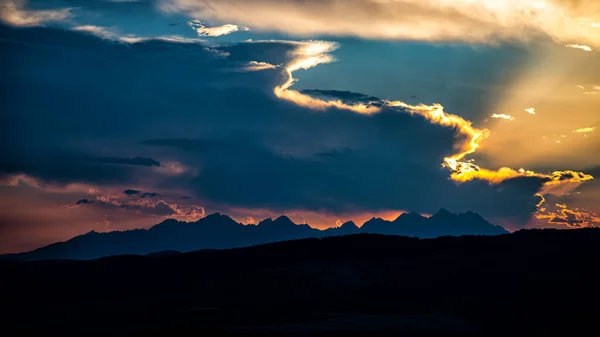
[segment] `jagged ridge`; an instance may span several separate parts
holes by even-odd
[[[272,242],[314,237],[320,237],[366,233],[372,233],[430,238],[447,235],[495,235],[508,233],[503,227],[493,225],[477,214],[470,212],[463,214],[454,214],[444,209],[428,218],[416,213],[404,213],[394,220],[389,221],[378,218],[372,218],[359,227],[352,220],[340,226],[323,230],[313,228],[306,224],[296,224],[286,216],[281,216],[276,219],[267,218],[255,225],[245,225],[237,222],[228,216],[218,213],[211,214],[195,222],[188,223],[170,219],[164,221],[147,230],[141,229],[103,233],[93,232],[75,237],[67,241],[53,244],[25,253],[11,255],[7,257],[25,260],[50,259],[92,259],[105,256],[127,254],[147,254],[164,251],[176,251],[185,252],[203,249],[221,249],[248,246]]]

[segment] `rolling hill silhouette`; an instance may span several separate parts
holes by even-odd
[[[596,267],[599,257],[600,228],[566,230],[522,230],[508,235],[488,236],[446,236],[429,240],[391,235],[361,234],[302,239],[233,249],[199,251],[184,253],[168,251],[145,255],[124,255],[84,261],[66,260],[22,261],[0,260],[3,295],[0,305],[4,330],[19,336],[275,336],[478,336],[493,337],[516,336],[594,336],[600,311],[600,273]],[[294,226],[285,217],[247,228],[252,231],[273,226]],[[234,225],[226,216],[212,215],[225,224]],[[153,230],[158,232],[177,224],[167,224]],[[343,228],[356,231],[356,226],[349,222]]]
[[[268,218],[255,225],[246,225],[238,223],[228,216],[218,213],[211,214],[195,222],[182,222],[172,219],[166,220],[148,229],[140,229],[99,233],[94,231],[73,238],[67,241],[55,243],[29,252],[4,256],[11,258],[26,260],[53,259],[92,259],[113,255],[136,254],[147,254],[165,251],[173,251],[186,252],[204,249],[222,249],[248,246],[273,242],[315,237],[322,237],[366,233],[397,235],[428,238],[450,235],[454,236],[465,235],[495,235],[509,233],[503,228],[489,223],[479,215],[471,212],[454,214],[444,209],[428,218],[415,213],[404,213],[392,221],[374,218],[366,222],[360,227],[350,221],[338,227],[321,230],[311,227],[307,224],[296,224],[286,216],[281,216],[275,219]]]

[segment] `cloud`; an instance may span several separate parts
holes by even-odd
[[[592,48],[586,45],[574,44],[568,44],[564,46],[570,48],[585,50],[583,51],[591,52],[592,50]]]
[[[573,131],[573,132],[578,133],[590,133],[595,131],[596,127],[588,127],[584,128],[581,128]]]
[[[76,26],[71,29],[75,31],[86,32],[95,35],[99,37],[109,39],[113,39],[117,37],[117,34],[113,31],[104,27],[97,26],[91,25],[85,25],[81,26]]]
[[[245,71],[259,71],[278,68],[278,66],[265,62],[249,61],[242,69]]]
[[[503,119],[512,121],[515,120],[515,117],[505,114],[499,114],[494,113],[491,117],[497,119]]]
[[[161,166],[161,163],[151,158],[138,157],[130,158],[108,157],[92,157],[88,158],[83,159],[92,162],[96,162],[106,164],[127,165],[142,166],[146,166],[150,167],[155,166]]]
[[[146,198],[122,200],[120,197],[111,195],[98,195],[94,200],[82,199],[72,204],[66,205],[67,208],[88,207],[96,207],[106,211],[118,210],[128,212],[132,212],[138,215],[151,216],[158,216],[166,218],[173,218],[188,221],[196,221],[204,216],[205,212],[203,207],[192,205],[179,205],[175,203],[170,203],[163,200],[154,200]]]
[[[476,128],[468,121],[457,115],[446,113],[443,106],[439,104],[427,105],[421,104],[417,106],[398,101],[383,100],[372,97],[340,91],[332,91],[306,90],[302,92],[291,89],[295,82],[293,75],[294,71],[311,68],[324,63],[331,63],[334,59],[327,54],[339,46],[321,41],[308,41],[299,45],[296,51],[291,52],[292,58],[285,66],[288,76],[284,84],[275,86],[274,92],[277,97],[311,109],[322,110],[334,108],[347,110],[361,114],[371,115],[382,112],[384,108],[397,112],[421,116],[432,123],[447,127],[451,127],[464,137],[461,143],[454,146],[459,151],[445,158],[442,166],[451,170],[450,178],[456,182],[463,183],[475,180],[482,180],[494,185],[524,177],[537,178],[544,186],[535,194],[543,198],[544,195],[561,195],[569,192],[580,186],[585,181],[594,180],[593,176],[584,173],[570,170],[564,171],[555,171],[550,174],[540,173],[523,169],[516,170],[505,167],[495,170],[483,168],[464,158],[477,151],[481,144],[490,134],[489,130]],[[528,108],[524,110],[531,114],[535,114],[535,108]],[[497,117],[511,119],[509,115],[496,115]],[[314,93],[321,97],[310,96]],[[351,99],[349,101],[335,98]]]
[[[144,172],[148,172],[151,167],[159,167],[160,163],[150,158],[137,157],[131,158],[109,157],[95,157],[83,155],[67,155],[59,153],[39,155],[30,151],[31,157],[24,159],[5,154],[4,161],[0,163],[0,176],[6,185],[16,186],[21,182],[33,187],[53,189],[61,189],[80,184],[84,186],[100,184],[115,184],[135,182],[136,177],[143,177]]]
[[[459,41],[473,43],[492,43],[502,40],[529,41],[544,36],[563,44],[582,44],[594,46],[600,45],[600,31],[588,24],[582,24],[581,19],[592,18],[600,12],[600,4],[592,1],[540,0],[533,1],[509,0],[502,1],[470,0],[447,1],[443,0],[414,0],[396,1],[348,0],[342,5],[336,0],[311,1],[289,0],[160,0],[159,5],[163,11],[185,13],[192,17],[221,22],[236,22],[253,27],[256,31],[276,31],[299,36],[353,36],[372,39],[412,40],[431,41]]]
[[[137,190],[128,189],[123,191],[124,194],[129,196],[138,195],[141,193],[139,192],[141,191]]]
[[[138,36],[131,34],[121,34],[117,29],[91,25],[84,25],[80,26],[75,26],[70,29],[75,31],[88,33],[96,36],[105,39],[123,42],[131,44],[140,43],[151,41],[163,41],[181,43],[204,43],[205,41],[200,39],[185,37],[178,35],[147,36]]]
[[[83,199],[81,199],[74,203],[76,204],[74,205],[78,205],[89,204],[93,203],[93,200]]]
[[[442,104],[410,104],[347,91],[293,89],[295,72],[334,61],[332,53],[339,45],[325,41],[270,41],[237,43],[208,50],[205,45],[153,40],[130,44],[111,42],[79,32],[35,28],[5,32],[2,48],[13,61],[0,81],[11,90],[4,104],[13,117],[7,120],[5,139],[10,147],[0,147],[2,158],[11,165],[0,165],[1,172],[8,174],[24,174],[44,182],[93,184],[114,187],[120,197],[125,188],[134,186],[166,195],[165,189],[177,189],[177,196],[190,194],[201,206],[216,210],[237,207],[257,209],[308,211],[328,214],[350,212],[382,212],[401,209],[426,213],[445,207],[458,211],[474,210],[487,217],[511,219],[516,227],[527,221],[540,201],[538,194],[551,179],[541,175],[511,170],[505,177],[499,170],[489,170],[491,177],[464,179],[468,172],[486,172],[469,158],[489,135],[489,131],[458,115],[447,112]],[[274,71],[232,72],[227,70],[251,61],[282,65]],[[43,118],[51,102],[64,102],[51,118]],[[23,88],[27,88],[27,99],[20,99]],[[27,41],[27,49],[13,41]],[[214,50],[229,56],[216,56]],[[22,137],[24,129],[30,137]]]
[[[0,6],[0,21],[15,26],[39,26],[46,22],[57,21],[62,21],[71,16],[71,8],[64,8],[49,10],[30,10],[24,8],[28,1],[22,0],[3,0],[3,2]]]
[[[222,26],[207,27],[199,20],[192,20],[188,22],[189,26],[196,31],[199,36],[216,37],[230,34],[239,31],[250,31],[249,27],[241,27],[236,25],[230,24],[220,25]]]
[[[581,208],[575,207],[570,207],[565,204],[557,203],[553,205],[544,203],[535,214],[535,217],[542,226],[551,225],[557,225],[560,227],[566,226],[572,228],[595,227],[600,224],[600,217],[595,212]]]

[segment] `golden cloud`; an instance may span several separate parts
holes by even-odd
[[[573,132],[578,133],[590,133],[595,131],[596,127],[587,127],[585,128],[581,128],[573,131]]]
[[[471,43],[492,43],[502,40],[530,41],[543,35],[563,45],[600,46],[600,32],[597,28],[595,20],[600,12],[600,3],[596,1],[533,0],[347,0],[342,2],[335,0],[310,1],[284,0],[161,0],[158,7],[167,12],[182,12],[197,18],[225,23],[234,22],[250,26],[259,31],[276,31],[298,36],[333,35],[354,36],[371,39],[415,40],[430,41],[459,41]]]
[[[547,224],[554,225],[565,226],[573,228],[594,227],[600,223],[600,218],[595,212],[580,208],[574,207],[570,207],[565,204],[556,203],[555,205],[549,205],[542,207],[540,207],[534,216],[538,220],[546,221]]]

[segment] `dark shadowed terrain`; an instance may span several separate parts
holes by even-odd
[[[116,256],[88,261],[51,260],[26,262],[11,260],[0,260],[3,329],[17,332],[3,335],[120,336],[429,336],[562,336],[596,335],[600,301],[598,261],[600,257],[600,229],[580,229],[576,230],[532,230],[497,236],[471,236],[425,239],[369,234],[304,239],[229,250],[208,250],[184,253],[170,251],[144,256]]]

